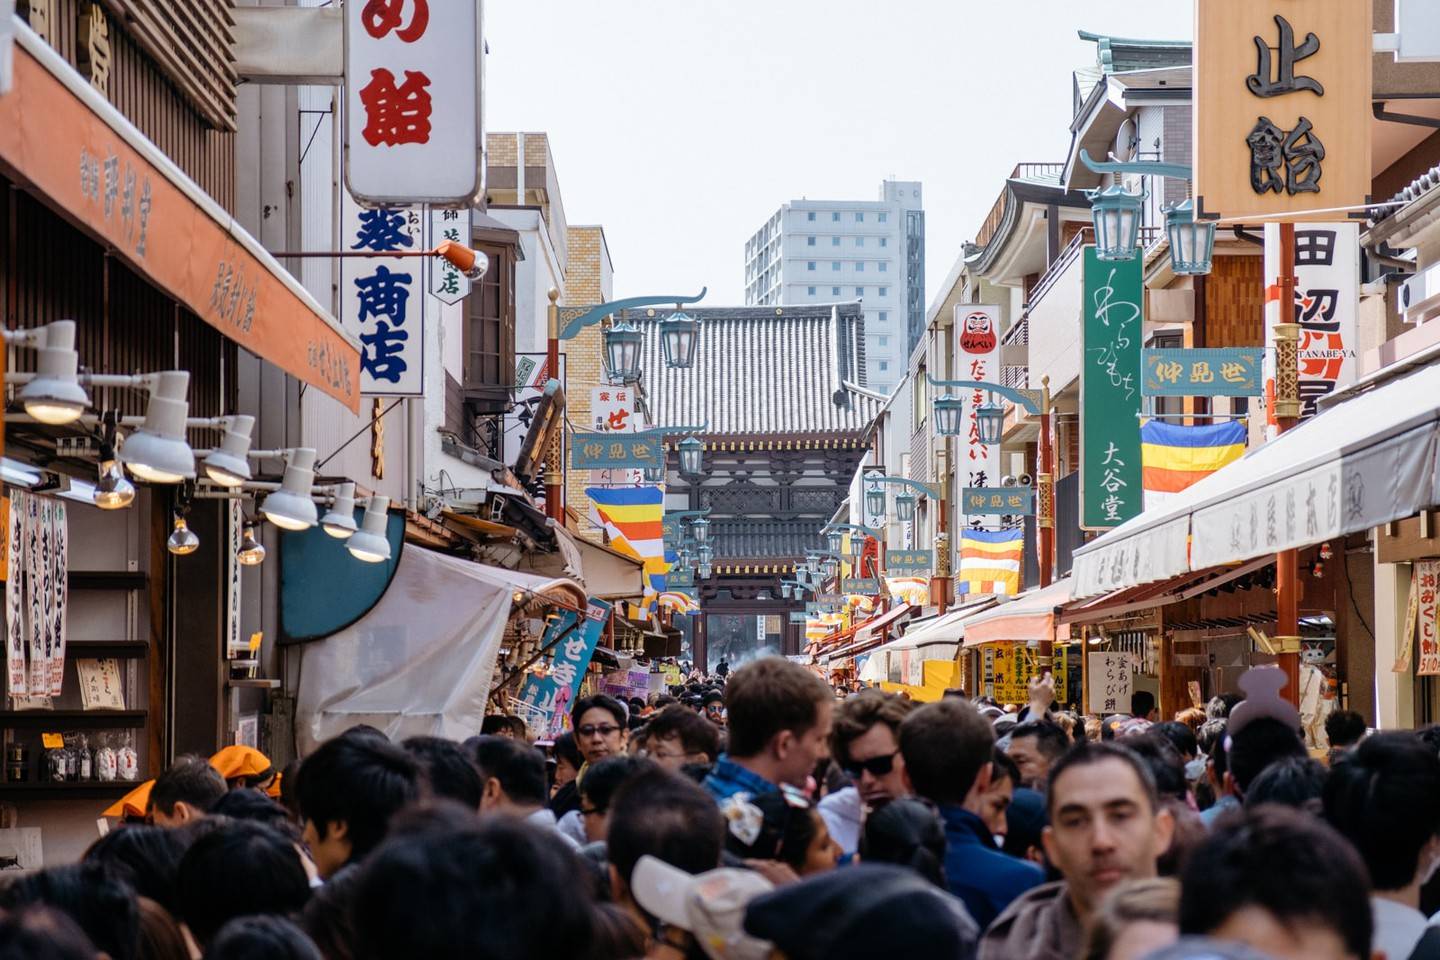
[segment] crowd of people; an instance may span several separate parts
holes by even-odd
[[[69,960],[389,960],[393,957],[596,960],[924,956],[989,960],[1246,960],[1426,960],[1440,956],[1430,879],[1440,861],[1440,729],[1370,733],[1356,714],[1330,717],[1331,754],[1313,759],[1274,668],[1250,670],[1236,694],[1160,723],[1151,697],[1138,695],[1128,715],[1083,719],[1055,710],[1048,679],[1032,684],[1030,704],[1016,714],[957,690],[928,705],[876,690],[838,691],[803,667],[772,656],[644,700],[589,695],[573,704],[569,733],[537,745],[512,717],[487,717],[479,734],[463,742],[420,736],[394,743],[374,727],[354,726],[278,777],[255,752],[233,747],[210,759],[184,758],[163,773],[78,863],[18,876],[0,890],[0,957]]]

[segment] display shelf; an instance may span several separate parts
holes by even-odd
[[[138,786],[140,781],[114,781],[51,782],[47,781],[0,782],[0,801],[11,795],[21,796],[25,799],[91,799],[116,798],[124,795]]]
[[[0,728],[44,728],[52,732],[83,728],[140,728],[145,726],[148,718],[147,712],[142,710],[61,710],[0,710]]]
[[[250,688],[274,690],[280,688],[281,680],[269,678],[233,678],[226,681],[227,686],[234,688]]]
[[[66,643],[65,651],[67,658],[72,657],[83,659],[123,658],[139,658],[149,654],[150,645],[147,641],[133,640],[95,640],[77,641],[71,640]]]
[[[68,574],[68,583],[71,589],[106,590],[132,590],[145,588],[148,583],[148,575],[143,572],[105,571],[85,571],[71,570]]]

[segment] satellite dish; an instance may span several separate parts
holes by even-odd
[[[1113,155],[1116,161],[1123,162],[1128,162],[1134,159],[1135,149],[1138,144],[1137,127],[1134,117],[1127,117],[1122,123],[1116,135]]]

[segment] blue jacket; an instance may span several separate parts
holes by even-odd
[[[941,805],[939,809],[944,823],[947,845],[945,860],[946,879],[950,892],[962,900],[976,923],[984,930],[1017,897],[1044,882],[1045,874],[1039,866],[1010,856],[995,849],[984,822],[976,815],[958,806]]]
[[[753,796],[780,791],[779,787],[762,777],[742,767],[723,753],[702,784],[703,788],[719,803],[738,793],[746,793]]]

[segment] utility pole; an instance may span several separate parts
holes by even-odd
[[[1301,408],[1298,386],[1298,354],[1300,327],[1295,321],[1294,304],[1297,279],[1295,275],[1295,225],[1291,221],[1279,224],[1279,260],[1275,287],[1266,293],[1278,302],[1275,329],[1275,375],[1274,408],[1278,435],[1297,425]],[[1298,707],[1299,693],[1299,606],[1301,586],[1298,575],[1298,552],[1293,548],[1276,553],[1277,631],[1276,642],[1279,647],[1278,664],[1286,673],[1285,696]]]

